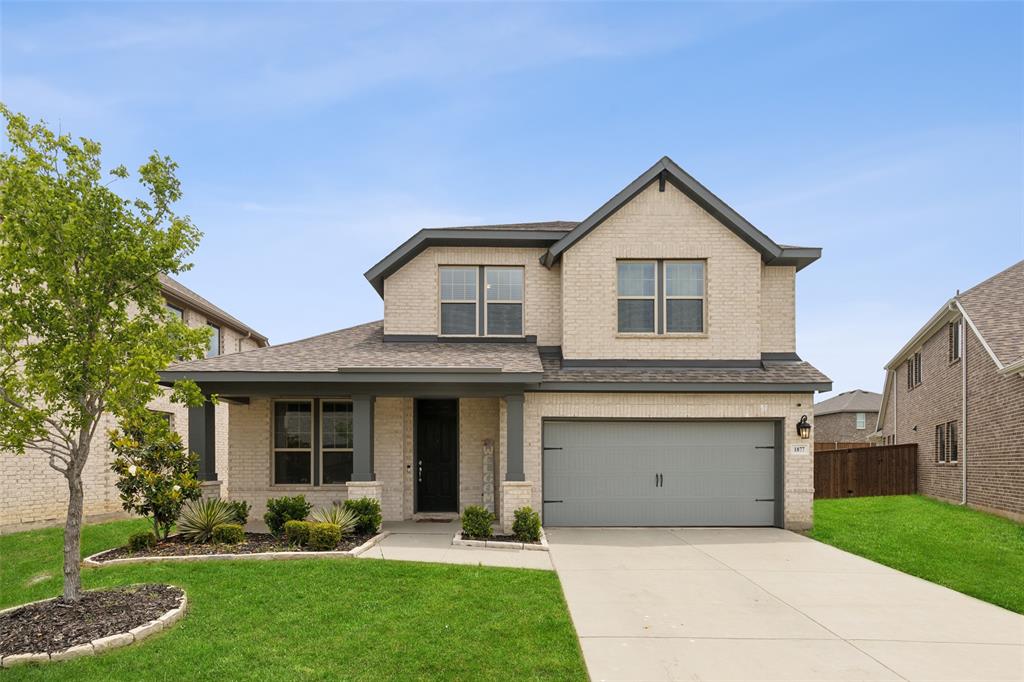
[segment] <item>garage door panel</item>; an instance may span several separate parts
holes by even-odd
[[[670,525],[771,525],[774,521],[774,424],[762,421],[710,422],[682,421],[548,421],[544,427],[544,521],[546,525]],[[655,484],[658,473],[663,484]]]

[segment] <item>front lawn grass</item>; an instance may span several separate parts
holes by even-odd
[[[814,504],[814,527],[810,534],[813,538],[886,565],[1019,613],[1024,613],[1024,526],[997,516],[919,496],[889,496],[818,500]]]
[[[306,559],[289,561],[230,561],[125,565],[83,570],[83,582],[89,588],[144,582],[166,582],[184,587],[189,597],[189,614],[169,632],[124,649],[66,663],[18,667],[3,671],[4,682],[16,680],[345,679],[586,679],[585,669],[557,577],[554,572],[369,560]],[[60,592],[60,529],[0,536],[0,607],[56,595]],[[89,526],[84,532],[83,554],[119,545],[144,522],[133,521]]]

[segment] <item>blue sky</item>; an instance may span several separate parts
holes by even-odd
[[[548,4],[2,3],[0,96],[10,107],[103,143],[107,161],[136,167],[154,147],[179,161],[185,194],[182,208],[206,234],[184,282],[280,343],[381,317],[383,305],[361,273],[421,226],[581,219],[666,153],[778,242],[822,246],[824,257],[798,276],[798,351],[833,378],[836,390],[881,389],[883,364],[949,296],[1024,258],[1024,3]]]

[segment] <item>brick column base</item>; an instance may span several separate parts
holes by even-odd
[[[383,494],[383,483],[376,481],[350,481],[347,485],[348,495],[348,499],[372,498],[381,503]]]
[[[510,534],[514,520],[514,510],[531,504],[533,484],[528,481],[501,481],[501,506],[499,522],[505,532]]]
[[[218,480],[214,480],[210,481],[203,481],[200,483],[201,489],[201,499],[204,500],[221,497],[221,489],[222,481]]]

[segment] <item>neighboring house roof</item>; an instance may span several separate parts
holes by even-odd
[[[850,412],[878,412],[880,408],[882,395],[878,393],[856,389],[839,394],[814,405],[814,416],[820,416],[837,413]]]
[[[258,349],[175,364],[168,368],[167,372],[310,373],[333,373],[364,370],[381,371],[393,370],[414,371],[442,370],[519,373],[540,373],[542,369],[535,345],[526,343],[498,343],[384,342],[383,320],[368,323],[296,341]]]
[[[261,346],[267,346],[269,342],[267,337],[253,329],[203,297],[169,276],[161,273],[159,277],[164,295],[180,303],[197,310],[213,322],[218,322],[225,324],[251,336]]]
[[[228,355],[177,363],[162,373],[165,382],[187,377],[202,381],[249,381],[301,379],[315,374],[318,380],[351,381],[379,380],[384,373],[421,375],[437,376],[443,373],[456,381],[474,374],[506,381],[537,383],[550,390],[587,390],[584,386],[615,382],[617,388],[629,389],[631,384],[651,390],[810,391],[831,389],[830,380],[809,364],[798,359],[749,361],[736,366],[737,361],[695,361],[676,366],[639,366],[624,360],[621,366],[566,366],[557,347],[540,349],[531,342],[397,341],[385,340],[381,320],[297,341]]]
[[[800,270],[821,257],[821,248],[777,244],[666,156],[661,159],[582,222],[561,221],[422,229],[367,271],[364,275],[378,293],[383,296],[383,281],[429,246],[508,246],[545,247],[549,250],[540,259],[548,268],[555,264],[562,253],[598,226],[639,193],[655,182],[672,184],[761,254],[763,262],[770,265],[788,265]]]

